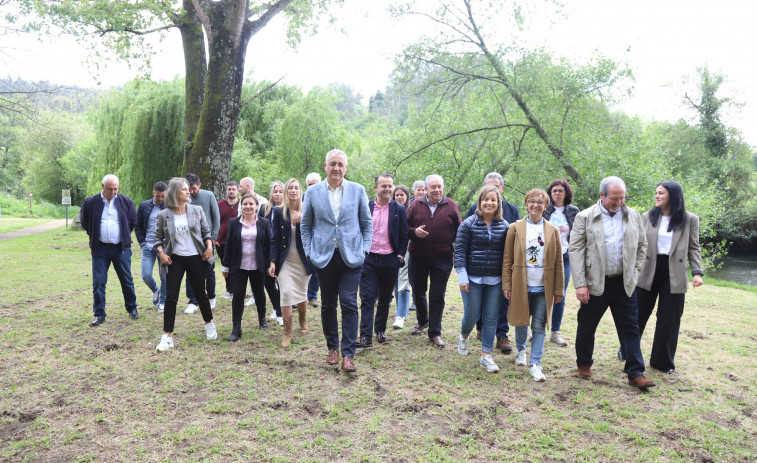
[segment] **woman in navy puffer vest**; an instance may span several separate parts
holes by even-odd
[[[480,363],[490,372],[494,373],[500,370],[492,358],[493,345],[499,309],[503,295],[501,288],[502,263],[506,236],[509,225],[502,217],[502,199],[499,190],[490,184],[479,190],[476,213],[463,221],[457,231],[454,254],[455,265],[458,276],[464,307],[461,332],[458,342],[458,354],[468,355],[468,338],[477,321],[482,317],[482,352]]]

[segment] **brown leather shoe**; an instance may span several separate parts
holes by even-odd
[[[341,369],[344,371],[347,372],[355,372],[356,370],[355,366],[351,357],[343,357]]]
[[[445,347],[446,344],[445,343],[441,338],[440,336],[435,336],[432,338],[430,338],[430,341],[434,344],[439,347]]]
[[[582,379],[587,379],[587,380],[591,378],[592,374],[589,366],[579,366],[578,369],[578,377]]]
[[[380,343],[385,343],[387,342],[387,338],[384,332],[380,332],[376,334],[377,341]]]
[[[337,364],[338,362],[339,355],[337,350],[335,349],[333,350],[329,349],[326,361],[329,364]]]
[[[319,304],[317,300],[315,299],[312,299],[308,300],[308,305],[315,308],[319,307]]]
[[[426,323],[422,325],[417,323],[413,329],[412,328],[411,335],[418,335],[422,333],[428,326],[428,323]]]
[[[654,387],[655,383],[647,378],[643,375],[640,375],[632,379],[629,378],[629,385],[636,387],[642,390],[646,390],[650,387]]]
[[[503,336],[497,339],[497,348],[501,350],[504,354],[508,354],[512,353],[512,346],[507,336]]]

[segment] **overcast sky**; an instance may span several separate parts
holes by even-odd
[[[719,96],[732,96],[745,106],[728,114],[725,122],[740,129],[749,143],[757,147],[757,65],[754,60],[757,47],[757,2],[742,0],[724,0],[717,2],[698,0],[637,0],[633,2],[609,0],[570,0],[565,9],[565,18],[552,25],[532,14],[530,30],[519,37],[532,44],[544,46],[558,55],[581,61],[599,53],[630,66],[636,78],[634,95],[622,103],[619,109],[647,120],[673,120],[694,115],[682,104],[684,92],[694,90],[694,80],[687,88],[683,83],[687,76],[693,78],[698,67],[708,63],[711,71],[725,74],[728,79]],[[251,40],[246,63],[255,80],[284,78],[287,82],[301,86],[306,91],[313,86],[337,82],[349,85],[366,98],[388,85],[397,52],[430,28],[418,19],[396,22],[384,12],[386,2],[347,0],[336,27],[321,27],[315,37],[306,37],[296,51],[285,47],[283,22],[276,19]],[[84,63],[87,51],[68,38],[39,42],[35,36],[12,34],[1,37],[0,74],[69,85],[97,86],[97,79]],[[183,77],[183,57],[178,32],[173,32],[158,48],[152,75],[156,79]],[[111,63],[99,78],[103,87],[122,85],[137,73],[121,64]],[[418,4],[433,0],[416,0]]]

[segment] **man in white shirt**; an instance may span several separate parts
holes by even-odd
[[[576,216],[570,238],[570,263],[577,298],[581,304],[577,316],[576,352],[579,378],[587,379],[591,377],[595,334],[598,324],[609,306],[619,334],[622,338],[625,352],[626,363],[624,371],[628,374],[629,384],[640,389],[646,389],[656,384],[644,377],[644,362],[640,348],[640,338],[635,290],[638,275],[644,263],[647,242],[640,214],[624,205],[626,188],[622,179],[612,176],[603,179],[600,185],[600,198],[597,204],[581,212]]]

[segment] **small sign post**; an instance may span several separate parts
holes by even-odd
[[[71,203],[70,189],[62,189],[62,204],[66,206],[66,228],[68,228],[68,210]]]

